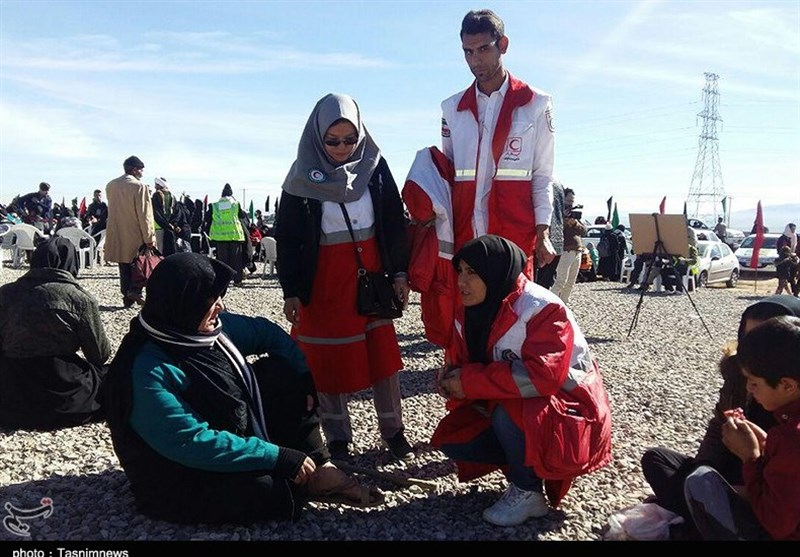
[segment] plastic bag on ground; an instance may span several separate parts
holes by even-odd
[[[604,536],[604,540],[611,541],[623,541],[628,540],[645,541],[670,540],[670,526],[684,523],[684,518],[654,503],[641,503],[623,509],[613,513],[609,519],[608,529]]]

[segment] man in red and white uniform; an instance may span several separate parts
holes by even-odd
[[[456,251],[468,240],[488,233],[503,236],[518,244],[529,257],[525,273],[532,278],[534,254],[537,266],[542,266],[553,260],[555,252],[548,237],[552,211],[552,189],[555,141],[551,96],[515,78],[503,67],[502,56],[508,50],[509,40],[505,35],[503,21],[490,10],[469,11],[462,21],[461,40],[466,61],[476,80],[471,86],[443,101],[442,136],[443,153],[455,164],[455,179],[452,197]]]

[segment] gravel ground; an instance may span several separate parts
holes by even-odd
[[[638,461],[646,448],[662,444],[687,453],[696,450],[721,382],[715,369],[724,343],[735,338],[739,315],[768,289],[712,287],[686,294],[648,293],[643,297],[636,326],[629,332],[640,296],[638,291],[626,291],[619,282],[577,283],[571,297],[571,306],[601,368],[612,405],[614,460],[603,469],[577,479],[559,509],[515,527],[495,527],[483,521],[480,513],[501,494],[506,483],[499,472],[470,483],[458,483],[453,465],[428,442],[444,410],[443,400],[434,393],[433,380],[442,352],[424,339],[417,298],[413,298],[406,315],[395,322],[405,366],[400,378],[408,440],[417,448],[418,458],[408,466],[390,462],[381,446],[369,390],[356,394],[351,402],[355,439],[356,464],[396,474],[435,481],[435,492],[372,479],[386,494],[386,504],[369,510],[312,503],[297,523],[261,523],[250,525],[175,525],[146,518],[135,511],[125,475],[117,463],[106,424],[94,424],[51,433],[0,430],[0,503],[23,508],[35,508],[43,497],[52,499],[54,511],[50,517],[31,520],[28,538],[16,536],[6,528],[0,529],[0,540],[78,541],[185,540],[339,540],[439,540],[563,540],[580,541],[601,540],[612,512],[640,502],[650,494]],[[80,282],[97,297],[111,343],[116,349],[137,309],[121,308],[116,266],[103,266],[81,272]],[[261,279],[260,269],[239,288],[231,288],[225,300],[230,311],[267,317],[286,327],[280,288],[275,277]],[[0,284],[14,280],[25,271],[4,268]],[[698,315],[714,335],[711,339]]]

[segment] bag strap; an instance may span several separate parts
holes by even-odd
[[[351,222],[347,211],[344,203],[339,203],[342,212],[352,240],[355,255],[358,267],[358,275],[361,276],[367,273],[365,269],[359,254],[359,249],[356,242]]]

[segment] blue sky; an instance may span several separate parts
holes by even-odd
[[[529,1],[478,3],[455,1],[331,1],[169,2],[0,0],[0,202],[35,189],[40,181],[50,182],[54,199],[88,196],[121,173],[121,160],[134,153],[145,161],[145,182],[163,175],[176,193],[216,198],[227,181],[239,198],[262,207],[267,195],[274,199],[295,156],[299,136],[314,102],[328,92],[350,93],[359,103],[366,122],[401,186],[417,150],[440,143],[440,101],[470,84],[472,77],[463,59],[458,34],[461,18],[470,9],[489,7],[504,19],[510,46],[504,64],[513,74],[553,95],[557,136],[555,178],[574,189],[589,218],[606,212],[605,200],[613,195],[621,214],[655,211],[665,195],[668,213],[681,213],[696,163],[705,71],[719,74],[720,114],[719,150],[722,179],[733,210],[754,215],[756,202],[762,200],[767,224],[773,229],[785,223],[770,223],[770,206],[791,204],[790,211],[800,221],[800,1],[744,2]]]

